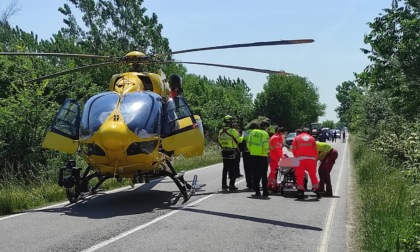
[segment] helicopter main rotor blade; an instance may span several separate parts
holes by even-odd
[[[200,51],[212,50],[223,49],[237,48],[250,47],[266,46],[281,45],[289,45],[296,44],[311,43],[315,41],[312,39],[300,39],[298,40],[281,40],[275,41],[261,42],[257,42],[240,44],[236,44],[219,46],[207,47],[192,49],[182,50],[169,53],[162,54],[156,55],[156,57],[160,57],[177,54],[184,53]]]
[[[81,54],[77,54],[57,53],[41,53],[21,52],[0,52],[0,55],[11,56],[45,56],[62,57],[85,58],[104,59],[111,59],[114,57],[109,56],[89,55]]]
[[[67,70],[60,72],[55,73],[50,75],[43,76],[35,79],[29,80],[26,82],[34,82],[57,77],[68,74],[81,71],[90,69],[97,68],[109,65],[118,64],[115,62],[105,62],[103,63],[95,64],[81,67],[72,69],[71,70]]]
[[[277,75],[291,75],[291,73],[289,73],[282,71],[276,71],[264,69],[260,69],[247,67],[236,66],[230,65],[214,64],[210,63],[190,62],[186,62],[182,61],[183,62],[173,61],[165,61],[166,63],[170,62],[174,63],[189,64],[201,65],[208,66],[213,66],[218,67],[229,68],[233,69],[249,71],[263,73]]]

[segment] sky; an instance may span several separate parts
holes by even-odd
[[[159,23],[163,25],[162,36],[168,38],[172,51],[203,47],[266,41],[293,39],[314,39],[315,43],[307,44],[229,49],[177,54],[174,59],[181,61],[191,61],[220,64],[275,70],[283,70],[306,78],[318,88],[321,103],[326,104],[326,112],[319,121],[331,120],[337,123],[338,119],[335,109],[340,105],[336,98],[336,87],[346,81],[354,81],[354,73],[360,73],[370,63],[366,55],[361,52],[360,48],[371,48],[363,42],[364,36],[370,32],[367,22],[372,22],[383,10],[391,6],[391,0],[262,0],[258,1],[252,0],[144,0],[143,5],[147,10],[146,15],[157,14]],[[17,0],[20,11],[8,20],[11,25],[16,25],[28,32],[32,31],[41,38],[48,39],[63,26],[63,16],[57,9],[68,1],[62,0]],[[205,66],[185,65],[190,73],[208,77],[212,79],[222,76],[233,79],[242,78],[250,88],[253,95],[262,92],[267,79],[267,74]],[[1,0],[0,11],[5,9],[12,0]]]

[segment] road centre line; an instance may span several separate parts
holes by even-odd
[[[318,252],[327,252],[328,250],[328,246],[329,240],[331,233],[331,229],[334,215],[337,203],[338,198],[333,198],[332,201],[331,205],[328,212],[327,219],[326,223],[321,236],[321,241],[318,248]],[[348,144],[346,144],[344,150],[344,155],[342,161],[338,178],[338,180],[335,191],[335,194],[338,195],[342,174],[345,159],[346,160],[348,165],[349,157],[347,153],[347,148]],[[347,164],[347,169],[349,169],[349,167]]]
[[[15,214],[10,215],[2,217],[0,217],[0,221],[21,216],[29,213],[42,210],[49,209],[65,205],[70,203],[68,201],[64,201],[66,202],[63,202],[52,205],[31,210],[27,210],[26,212]],[[203,167],[200,168],[187,171],[186,173],[189,173],[198,171],[211,168],[215,166],[217,166],[221,164],[222,163],[218,163],[216,164],[215,164]],[[131,189],[131,186],[125,186],[127,187],[118,188],[110,191],[106,191],[104,192],[105,194],[114,193],[128,189]]]
[[[82,251],[84,252],[91,252],[97,250],[114,242],[123,238],[144,228],[160,221],[178,212],[187,207],[189,207],[193,206],[198,203],[208,199],[213,196],[219,193],[217,192],[214,193],[199,199],[187,205],[180,208],[181,209],[174,210],[151,221],[127,231],[120,234],[108,240],[104,241],[89,248],[85,250]],[[236,182],[235,185],[242,183],[246,179],[242,179],[242,180]]]
[[[199,199],[185,206],[180,208],[181,209],[174,210],[151,221],[130,230],[122,233],[108,240],[104,241],[85,250],[82,251],[84,252],[89,252],[94,251],[114,242],[127,236],[155,223],[156,223],[180,211],[184,208],[186,207],[190,207],[215,195],[217,194],[215,193],[209,195]]]

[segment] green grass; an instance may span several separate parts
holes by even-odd
[[[55,180],[53,181],[39,181],[30,185],[25,185],[14,180],[0,185],[0,216],[3,215],[11,214],[34,208],[43,206],[57,202],[65,201],[66,197],[64,188],[58,186]],[[200,157],[195,157],[186,159],[181,157],[176,159],[174,166],[177,171],[185,170],[184,171],[221,162],[220,148],[215,145],[210,145],[206,147],[204,154]],[[109,190],[128,185],[128,180],[123,180],[123,182],[118,182],[114,179],[109,179],[101,185],[101,189]]]
[[[420,224],[420,191],[419,185],[415,185],[406,180],[401,171],[401,167],[392,166],[387,158],[378,153],[373,152],[368,146],[362,144],[355,139],[352,143],[352,151],[355,170],[358,195],[360,204],[357,215],[359,220],[359,240],[361,251],[420,251],[420,230],[418,225]]]
[[[181,157],[176,159],[175,162],[174,167],[177,171],[181,171],[183,170],[185,171],[197,168],[198,167],[202,167],[222,162],[222,160],[220,152],[220,148],[216,145],[209,145],[211,146],[207,146],[205,151],[203,155],[199,157],[188,158],[188,159]]]

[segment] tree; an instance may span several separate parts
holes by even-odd
[[[18,1],[17,0],[13,0],[5,10],[4,9],[0,15],[0,27],[4,25],[7,21],[7,20],[22,9],[17,6]]]
[[[243,128],[247,122],[251,121],[253,110],[252,94],[250,94],[250,90],[244,81],[240,79],[234,80],[220,76],[215,82],[204,77],[188,74],[184,80],[184,96],[189,102],[191,109],[196,113],[200,115],[203,120],[203,125],[208,138],[214,138],[218,131],[222,125],[222,118],[227,114],[232,115],[237,121],[240,127]]]
[[[289,130],[293,130],[299,127],[305,126],[308,123],[318,121],[318,118],[324,114],[326,105],[320,103],[318,91],[316,87],[309,81],[305,78],[297,76],[276,76],[272,75],[268,78],[268,82],[264,86],[263,91],[256,96],[255,103],[255,110],[259,115],[268,117],[272,120],[273,124],[286,127]]]
[[[327,120],[322,122],[322,127],[326,128],[335,129],[336,127],[335,123],[331,120]]]
[[[358,87],[357,87],[355,83],[351,81],[345,81],[340,85],[336,87],[337,94],[336,95],[337,100],[340,102],[340,106],[335,109],[340,119],[340,122],[347,124],[351,122],[351,116],[350,109],[351,107],[354,103],[356,99],[357,95],[362,93],[362,89]]]
[[[372,22],[368,24],[372,30],[369,34],[365,36],[365,42],[371,46],[372,50],[362,49],[372,62],[361,74],[357,75],[357,82],[362,85],[371,89],[371,91],[386,91],[381,94],[386,96],[391,104],[394,111],[408,118],[415,116],[420,114],[420,100],[416,97],[420,97],[420,71],[418,71],[420,63],[420,7],[418,1],[404,0],[393,0],[391,9],[384,9],[385,14],[378,17]],[[399,7],[399,2],[404,2],[403,7]]]

